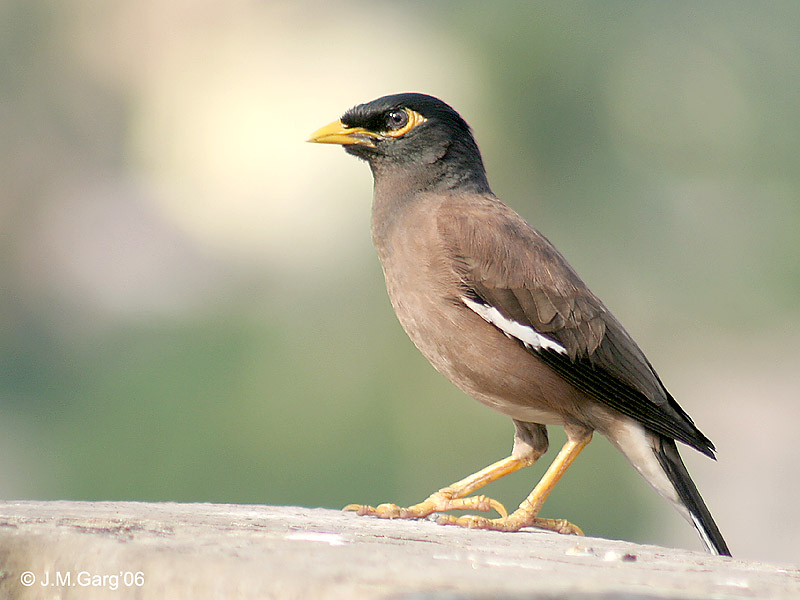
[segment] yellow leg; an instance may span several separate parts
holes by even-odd
[[[412,506],[405,508],[392,504],[382,504],[376,507],[353,504],[346,506],[343,510],[356,512],[360,515],[367,515],[390,519],[414,519],[426,517],[431,514],[453,510],[469,510],[488,511],[494,508],[504,520],[508,515],[504,506],[499,502],[483,495],[467,496],[474,491],[504,476],[532,464],[536,460],[531,458],[520,459],[510,456],[491,465],[463,479],[432,494],[425,500]]]
[[[563,533],[582,535],[581,529],[565,520],[541,519],[536,517],[544,502],[567,469],[591,439],[591,434],[578,440],[568,440],[529,496],[520,504],[519,508],[506,518],[498,519],[489,519],[478,516],[468,516],[456,517],[448,515],[443,515],[438,519],[439,524],[454,525],[472,528],[487,529],[503,531],[516,531],[527,526],[532,526],[551,530]]]

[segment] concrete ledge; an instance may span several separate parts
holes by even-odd
[[[569,537],[533,530],[510,534],[443,527],[431,522],[384,521],[331,510],[289,507],[119,502],[0,502],[0,598],[67,599],[122,598],[153,599],[272,598],[356,599],[361,598],[444,599],[525,598],[554,600],[563,598],[594,599],[800,598],[800,569],[714,557],[705,554],[591,538]]]

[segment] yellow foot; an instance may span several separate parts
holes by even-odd
[[[362,516],[367,515],[387,519],[417,519],[426,517],[432,514],[453,510],[473,510],[485,512],[492,510],[497,511],[503,519],[507,518],[507,512],[505,508],[500,502],[483,495],[460,498],[453,498],[451,493],[446,490],[442,490],[433,494],[421,503],[405,508],[392,504],[382,504],[376,507],[364,505],[350,504],[343,508],[344,511],[354,511]]]
[[[489,519],[485,517],[469,515],[460,517],[448,515],[442,515],[438,517],[437,522],[442,525],[454,525],[468,528],[510,532],[515,532],[525,527],[534,527],[553,531],[557,533],[584,536],[582,530],[575,525],[563,519],[549,519],[539,518],[517,511],[507,518],[503,519]]]

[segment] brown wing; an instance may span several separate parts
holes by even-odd
[[[498,311],[505,318],[527,327],[563,347],[564,353],[549,347],[526,347],[568,381],[600,402],[638,421],[656,433],[682,441],[713,458],[713,444],[697,428],[668,392],[638,346],[613,315],[587,287],[553,245],[512,210],[494,197],[480,196],[457,196],[443,203],[437,213],[437,224],[444,244],[462,281],[464,297]]]

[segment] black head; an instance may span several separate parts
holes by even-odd
[[[315,132],[309,141],[340,144],[350,153],[370,163],[376,179],[387,171],[406,170],[413,171],[416,178],[426,186],[443,186],[449,188],[466,186],[488,191],[488,185],[480,153],[469,126],[457,112],[439,99],[419,93],[403,93],[384,97],[354,107],[344,113],[341,119]]]

